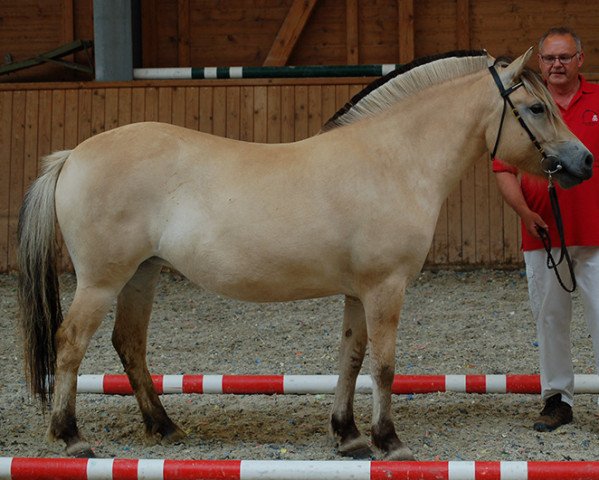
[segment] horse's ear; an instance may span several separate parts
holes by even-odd
[[[533,47],[530,47],[525,53],[516,59],[508,66],[504,69],[499,72],[500,77],[505,88],[507,88],[515,83],[520,76],[521,73],[530,59],[532,55],[533,51]]]

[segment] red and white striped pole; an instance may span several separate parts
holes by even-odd
[[[569,461],[541,461],[537,462],[515,461],[452,461],[408,462],[352,461],[220,460],[162,460],[126,459],[32,458],[6,457],[0,459],[0,480],[43,480],[50,479],[73,480],[187,480],[196,479],[247,480],[350,480],[540,480],[599,480],[599,462]]]
[[[155,390],[160,394],[188,393],[193,394],[334,394],[338,376],[336,375],[188,375],[152,375]],[[396,375],[391,389],[394,394],[430,393],[443,392],[472,393],[507,393],[536,394],[540,393],[540,375],[533,374],[523,375],[513,374],[511,375]],[[128,378],[124,375],[82,375],[78,376],[77,393],[89,393],[129,395],[133,393]],[[576,374],[574,389],[575,393],[599,393],[599,376]],[[369,375],[359,375],[356,390],[359,394],[372,392],[372,381]]]

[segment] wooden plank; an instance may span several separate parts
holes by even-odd
[[[155,67],[159,67],[158,62],[158,31],[159,33],[157,9],[158,0],[146,0],[140,2],[141,10],[142,36],[142,65],[147,68]]]
[[[38,175],[38,126],[39,104],[39,91],[29,90],[26,93],[25,133],[24,154],[24,188],[27,189]]]
[[[26,95],[25,91],[18,91],[13,93],[12,108],[12,124],[11,139],[7,146],[10,151],[10,168],[8,218],[8,266],[11,270],[17,268],[17,250],[18,242],[17,235],[19,211],[22,201],[24,193],[24,171],[23,173],[24,155]]]
[[[131,122],[134,123],[145,121],[146,117],[145,109],[146,105],[146,89],[142,88],[133,88],[131,92]]]
[[[52,93],[52,112],[51,116],[52,120],[51,147],[52,151],[64,150],[65,114],[65,107],[66,103],[64,90],[54,90]]]
[[[38,132],[38,155],[40,159],[48,154],[52,153],[52,116],[53,96],[51,90],[44,90],[39,92],[39,109]],[[90,97],[90,112],[91,110],[91,95]],[[38,171],[40,165],[38,159]]]
[[[123,126],[132,123],[132,88],[119,88],[118,91],[118,126]]]
[[[310,17],[311,14],[318,0],[294,0],[287,15],[263,64],[265,66],[279,66],[286,65],[290,55]]]
[[[470,15],[469,0],[457,0],[456,11],[456,33],[457,37],[456,41],[458,49],[470,49],[471,42],[470,35]]]
[[[240,100],[240,139],[244,141],[254,141],[254,87],[247,86],[241,87]]]
[[[294,87],[290,86],[283,86],[281,90],[281,142],[293,142],[295,139],[294,121],[295,111],[295,100]]]
[[[358,0],[346,0],[346,60],[347,64],[359,64],[359,33]]]
[[[158,122],[172,123],[172,87],[162,87],[158,89]]]
[[[186,88],[180,87],[173,87],[172,94],[172,113],[171,115],[173,124],[178,126],[185,127],[187,119],[186,116]],[[190,109],[194,107],[190,105]],[[197,108],[197,101],[196,103],[196,110]]]
[[[112,89],[106,89],[105,96],[105,130],[110,130],[118,126],[119,110],[119,104],[118,89],[110,88]]]
[[[322,88],[319,86],[308,86],[308,126],[307,135],[312,136],[317,134],[321,128],[323,123],[322,116]]]
[[[199,130],[203,132],[209,133],[213,132],[213,87],[200,87],[199,114]]]
[[[186,87],[185,90],[185,126],[190,129],[197,130],[199,129],[199,87]]]
[[[475,263],[476,257],[476,242],[475,238],[476,228],[476,222],[475,207],[476,203],[475,190],[475,180],[474,167],[471,166],[462,178],[461,185],[461,208],[462,214],[461,218],[462,222],[461,228],[462,236],[462,257],[461,261],[465,264],[471,264]]]
[[[91,127],[91,132],[92,136],[102,132],[105,130],[105,89],[101,88],[99,89],[92,89]]]
[[[159,121],[159,97],[158,88],[145,88],[144,114],[144,121]]]
[[[78,92],[78,143],[80,143],[91,136],[91,109],[92,111],[91,89],[83,89]]]
[[[191,36],[190,29],[190,0],[178,0],[177,4],[178,10],[178,37],[177,41],[178,53],[178,67],[191,67],[191,61],[190,40]]]
[[[484,157],[477,160],[474,165],[475,197],[474,205],[475,209],[475,264],[489,264],[491,259],[490,252],[490,208],[489,189],[490,161],[487,154]]]
[[[415,53],[415,43],[414,39],[415,35],[414,30],[414,0],[398,0],[399,18],[399,63],[409,63],[414,59]]]
[[[253,138],[253,142],[259,142],[266,143],[268,138],[268,118],[267,114],[268,110],[267,101],[268,103],[267,87],[262,86],[254,87],[253,128],[254,133]]]
[[[219,136],[226,137],[226,87],[215,87],[213,90],[213,99],[212,122],[212,133]]]
[[[62,28],[61,43],[66,44],[71,42],[75,40],[74,33],[74,11],[73,0],[62,0]],[[62,58],[68,62],[73,60],[73,57],[74,56],[70,55]]]
[[[296,141],[304,139],[308,137],[308,91],[306,86],[297,86],[295,89],[295,114],[294,137]]]
[[[327,122],[338,110],[336,102],[336,90],[335,86],[331,85],[322,85],[322,112],[323,124]]]
[[[268,115],[267,124],[267,143],[277,143],[281,142],[281,86],[272,86],[267,88],[267,117]]]
[[[78,91],[74,89],[65,90],[65,110],[64,133],[64,149],[74,149],[78,144],[78,118],[79,100]]]
[[[0,144],[4,146],[0,150],[0,271],[5,272],[9,269],[8,259],[9,213],[10,191],[10,168],[11,154],[10,149],[12,134],[12,106],[13,92],[10,91],[0,92]]]
[[[240,87],[235,86],[226,88],[226,134],[227,138],[238,139],[240,138]]]

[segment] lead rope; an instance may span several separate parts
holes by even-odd
[[[549,196],[553,214],[555,219],[560,241],[560,256],[558,261],[556,262],[551,252],[552,247],[550,237],[545,229],[538,227],[537,229],[544,247],[547,253],[547,268],[554,270],[559,284],[566,292],[571,293],[575,291],[577,285],[575,275],[571,258],[565,244],[562,217],[557,196],[551,175],[550,174],[548,188]],[[557,268],[565,258],[571,281],[571,288],[566,287],[561,277]]]

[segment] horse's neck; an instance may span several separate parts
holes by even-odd
[[[489,96],[487,84],[484,80],[487,71],[432,88],[402,102],[378,119],[372,120],[366,133],[371,140],[376,138],[380,145],[385,145],[389,157],[388,164],[398,168],[402,176],[410,175],[419,184],[430,192],[438,192],[442,201],[446,198],[470,165],[487,151],[485,132],[492,115],[495,104]]]

